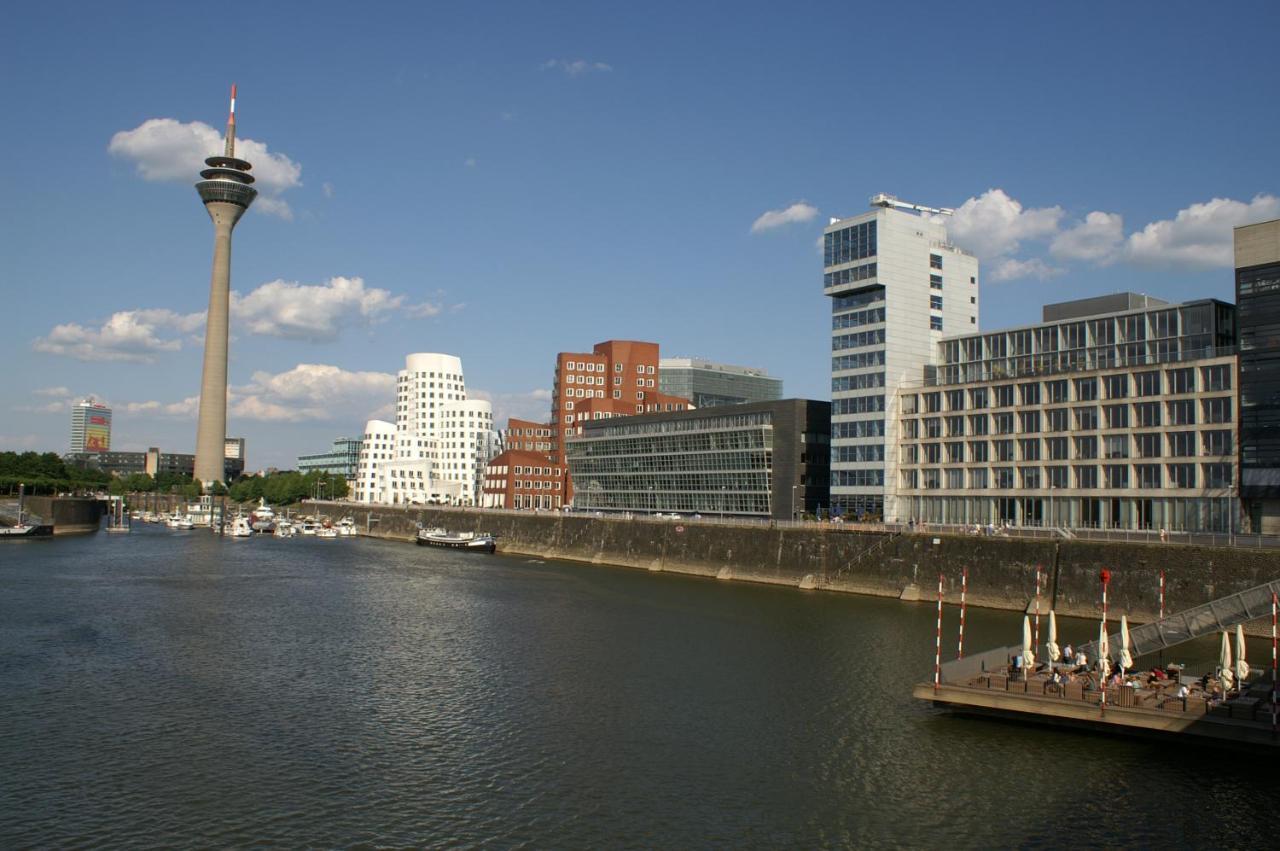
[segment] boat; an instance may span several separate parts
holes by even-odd
[[[496,537],[486,533],[464,532],[459,533],[449,532],[441,528],[420,528],[417,533],[416,543],[421,546],[432,546],[486,552],[491,554],[496,551]]]
[[[298,530],[302,535],[311,536],[315,535],[320,527],[319,523],[312,517],[304,518]]]
[[[0,540],[16,540],[41,537],[49,537],[53,535],[53,526],[49,524],[35,524],[27,522],[24,509],[25,493],[24,485],[20,484],[17,522],[14,526],[0,527]]]
[[[251,537],[254,533],[253,527],[249,519],[239,514],[232,523],[229,534],[233,537],[244,538]]]
[[[168,528],[179,530],[189,530],[194,529],[195,524],[191,517],[184,515],[173,514],[167,523]]]
[[[334,526],[320,526],[315,532],[316,538],[335,539],[339,537],[339,532]]]
[[[275,531],[275,515],[273,510],[266,503],[264,498],[260,498],[259,506],[252,511],[250,518],[252,528],[255,532],[272,533]]]
[[[339,535],[344,536],[357,536],[358,530],[352,517],[344,517],[336,525]]]

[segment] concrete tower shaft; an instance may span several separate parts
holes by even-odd
[[[214,246],[197,430],[194,476],[207,486],[216,481],[223,482],[225,452],[231,244],[233,228],[256,197],[250,163],[234,157],[235,127],[235,88],[233,84],[230,114],[224,155],[209,157],[196,187],[214,226]]]

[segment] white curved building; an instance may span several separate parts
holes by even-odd
[[[476,504],[478,476],[486,461],[493,428],[492,406],[488,401],[467,399],[461,360],[455,356],[436,353],[408,354],[405,368],[398,374],[395,424],[373,419],[365,427],[365,444],[361,452],[355,499],[359,502],[389,504]]]

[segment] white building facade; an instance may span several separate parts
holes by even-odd
[[[899,391],[904,384],[918,385],[925,367],[933,364],[938,342],[944,337],[978,330],[979,263],[976,257],[951,243],[937,212],[914,212],[878,205],[869,212],[846,219],[833,219],[824,231],[824,294],[832,298],[832,358],[831,509],[850,518],[861,516],[904,520],[911,506],[898,499]]]
[[[384,504],[438,504],[473,505],[477,503],[477,483],[493,441],[493,421],[491,403],[467,398],[461,360],[455,356],[436,353],[418,353],[407,356],[405,368],[398,373],[395,423],[372,419],[366,425],[354,496],[357,502]]]

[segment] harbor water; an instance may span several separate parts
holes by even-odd
[[[1280,795],[1275,769],[1246,754],[954,717],[910,698],[911,685],[932,675],[934,605],[806,592],[605,567],[472,554],[368,539],[236,539],[138,526],[131,535],[100,535],[6,544],[0,555],[0,847],[164,846],[703,847],[1177,845],[1271,846],[1271,809]],[[966,645],[978,649],[1020,641],[1021,616],[970,609]],[[1062,642],[1096,637],[1096,622],[1063,621]],[[949,611],[943,658],[955,655],[954,613]],[[1270,649],[1257,642],[1252,659],[1260,665]]]

